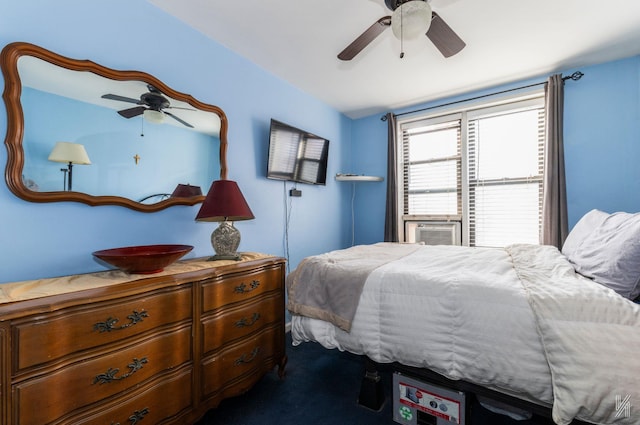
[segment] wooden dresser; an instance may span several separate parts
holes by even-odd
[[[195,422],[223,399],[243,393],[276,365],[282,377],[286,361],[284,334],[284,259],[249,253],[240,262],[224,261],[187,260],[170,266],[162,273],[151,275],[128,275],[120,270],[0,285],[0,423],[9,425],[82,424],[121,425],[189,424]]]

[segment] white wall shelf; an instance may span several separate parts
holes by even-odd
[[[338,181],[350,181],[355,182],[359,181],[368,182],[383,181],[383,177],[375,176],[360,175],[352,174],[343,174],[339,173],[334,177]]]

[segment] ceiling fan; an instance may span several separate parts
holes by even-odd
[[[192,125],[173,114],[165,110],[168,109],[174,109],[193,110],[188,108],[174,107],[170,106],[170,102],[157,88],[150,84],[147,84],[148,92],[141,95],[139,100],[123,96],[112,94],[103,94],[101,98],[142,105],[117,111],[123,118],[131,118],[142,114],[153,122],[159,123],[163,121],[165,115],[169,116],[189,128],[194,128]]]
[[[358,37],[338,55],[339,60],[350,61],[387,28],[391,26],[394,34],[399,39],[416,37],[421,33],[426,33],[427,36],[444,57],[450,57],[461,51],[467,45],[446,23],[442,17],[432,10],[428,0],[384,0],[386,6],[393,11],[392,16],[385,16],[379,19]],[[403,57],[404,53],[399,56]]]

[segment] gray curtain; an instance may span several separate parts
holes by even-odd
[[[555,246],[561,248],[568,233],[568,224],[564,157],[563,138],[563,120],[564,82],[560,73],[550,77],[545,85],[546,119],[545,162],[542,216],[542,244]]]
[[[399,239],[398,234],[397,187],[397,145],[396,122],[396,116],[392,113],[387,113],[386,118],[388,126],[388,139],[387,162],[387,183],[386,206],[385,219],[384,242],[398,242]]]

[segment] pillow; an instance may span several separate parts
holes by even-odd
[[[640,214],[620,213],[615,213],[606,217],[600,225],[588,234],[568,257],[569,261],[573,263],[577,272],[594,280],[599,283],[612,289],[621,295],[632,300],[640,295]]]
[[[565,256],[569,257],[574,254],[575,250],[581,245],[585,238],[605,220],[610,215],[600,210],[594,209],[584,215],[575,225],[567,237],[562,247],[562,252]]]

